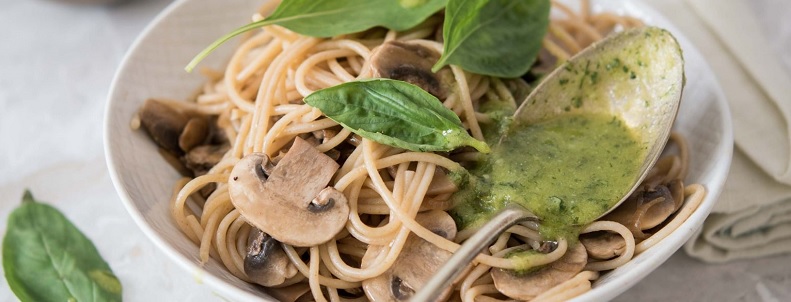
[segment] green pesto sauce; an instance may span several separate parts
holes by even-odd
[[[510,203],[517,203],[527,208],[541,219],[540,233],[546,239],[563,237],[573,242],[580,227],[593,221],[617,202],[627,193],[637,173],[642,151],[634,134],[616,117],[609,115],[590,115],[568,114],[551,120],[529,125],[512,124],[505,140],[495,148],[486,161],[469,170],[469,175],[461,182],[460,189],[453,197],[457,204],[451,212],[461,228],[480,226],[486,222],[491,215]]]
[[[480,112],[488,116],[493,121],[490,123],[484,123],[480,125],[484,137],[489,145],[493,146],[497,144],[501,136],[508,128],[513,119],[512,117],[516,109],[512,104],[504,100],[495,99],[491,99],[481,105],[479,109]]]
[[[518,268],[512,272],[516,274],[516,275],[521,276],[531,273],[538,270],[544,266],[539,265],[535,265],[536,261],[541,259],[546,255],[536,250],[529,249],[531,250],[517,250],[509,253],[505,255],[505,258],[510,259],[515,265]]]

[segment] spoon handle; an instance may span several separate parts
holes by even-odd
[[[461,246],[452,256],[411,299],[413,301],[435,301],[445,288],[451,285],[483,249],[495,241],[498,235],[505,231],[512,226],[518,223],[530,220],[537,221],[538,219],[535,215],[519,205],[509,205],[496,215],[471,237],[467,240]]]

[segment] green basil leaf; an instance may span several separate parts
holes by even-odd
[[[121,301],[122,286],[107,263],[102,259],[92,242],[87,238],[55,208],[35,201],[30,192],[26,190],[23,200],[23,204],[10,214],[2,247],[3,257],[3,267],[9,286],[21,301]]]
[[[446,15],[443,28],[444,48],[443,55],[433,68],[435,72],[445,65],[452,64],[457,65],[470,72],[498,77],[511,78],[520,76],[527,72],[535,60],[541,47],[549,22],[550,0],[449,0],[446,9]]]
[[[447,0],[283,0],[274,12],[267,18],[241,27],[217,40],[211,44],[194,58],[185,69],[190,71],[204,58],[216,48],[228,40],[242,33],[265,26],[275,24],[285,27],[300,34],[317,37],[327,37],[358,32],[378,26],[382,26],[395,30],[404,30],[414,27],[444,7]]]
[[[479,151],[489,153],[488,145],[471,137],[463,127],[459,117],[450,110],[444,107],[437,98],[415,85],[401,81],[389,79],[371,79],[349,82],[317,91],[304,98],[304,102],[319,109],[328,117],[361,136],[384,144],[414,151],[449,151],[464,146],[471,146]]]

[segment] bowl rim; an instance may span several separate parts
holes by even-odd
[[[674,231],[652,248],[661,256],[644,259],[639,265],[645,269],[626,271],[611,282],[593,286],[591,290],[572,299],[572,301],[595,301],[612,299],[633,286],[654,270],[676,252],[703,226],[703,222],[710,213],[721,193],[730,168],[733,151],[733,133],[730,109],[726,97],[709,64],[698,50],[671,21],[648,4],[638,1],[616,0],[625,1],[636,9],[669,26],[670,30],[686,43],[685,53],[694,52],[702,59],[700,63],[704,70],[712,75],[711,87],[715,97],[715,103],[719,103],[724,117],[722,122],[723,134],[715,152],[723,157],[724,162],[713,166],[711,182],[706,185],[706,195],[697,209]],[[168,258],[199,279],[196,283],[206,283],[214,293],[225,299],[248,301],[261,301],[266,299],[246,291],[209,272],[195,262],[183,256],[161,235],[148,224],[140,211],[136,206],[120,177],[119,169],[114,155],[117,151],[111,142],[111,113],[115,107],[113,100],[117,98],[119,79],[130,67],[133,54],[138,51],[146,37],[186,3],[195,0],[176,0],[167,6],[150,21],[138,35],[125,54],[112,80],[106,102],[103,121],[103,144],[106,162],[113,185],[125,208],[140,229]],[[700,225],[691,225],[692,221],[701,221]]]

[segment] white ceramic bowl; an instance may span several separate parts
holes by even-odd
[[[268,300],[268,296],[258,287],[239,280],[230,274],[219,262],[212,260],[204,266],[199,265],[198,248],[181,233],[170,216],[167,202],[174,183],[179,176],[158,154],[154,145],[143,132],[130,130],[130,121],[144,100],[150,97],[184,99],[191,95],[204,81],[197,73],[188,74],[182,69],[192,56],[215,39],[230,30],[248,22],[253,12],[261,4],[261,0],[212,1],[180,0],[173,3],[148,26],[134,44],[124,60],[113,81],[105,118],[105,145],[108,164],[114,184],[128,211],[143,231],[170,257],[199,280],[218,291],[222,296],[234,301]],[[681,33],[663,17],[648,7],[635,1],[621,0],[593,0],[593,9],[637,16],[647,23],[667,28],[676,35],[684,51],[687,82],[680,111],[675,128],[688,139],[691,149],[691,164],[687,183],[702,183],[708,190],[708,194],[699,208],[680,228],[654,247],[636,257],[627,264],[605,275],[596,282],[593,289],[576,299],[580,301],[599,301],[613,298],[632,286],[656,268],[683,245],[701,225],[715,203],[724,183],[730,163],[733,143],[730,115],[727,104],[712,72],[702,56]],[[203,66],[220,67],[229,56],[234,43],[230,42],[203,62]]]

